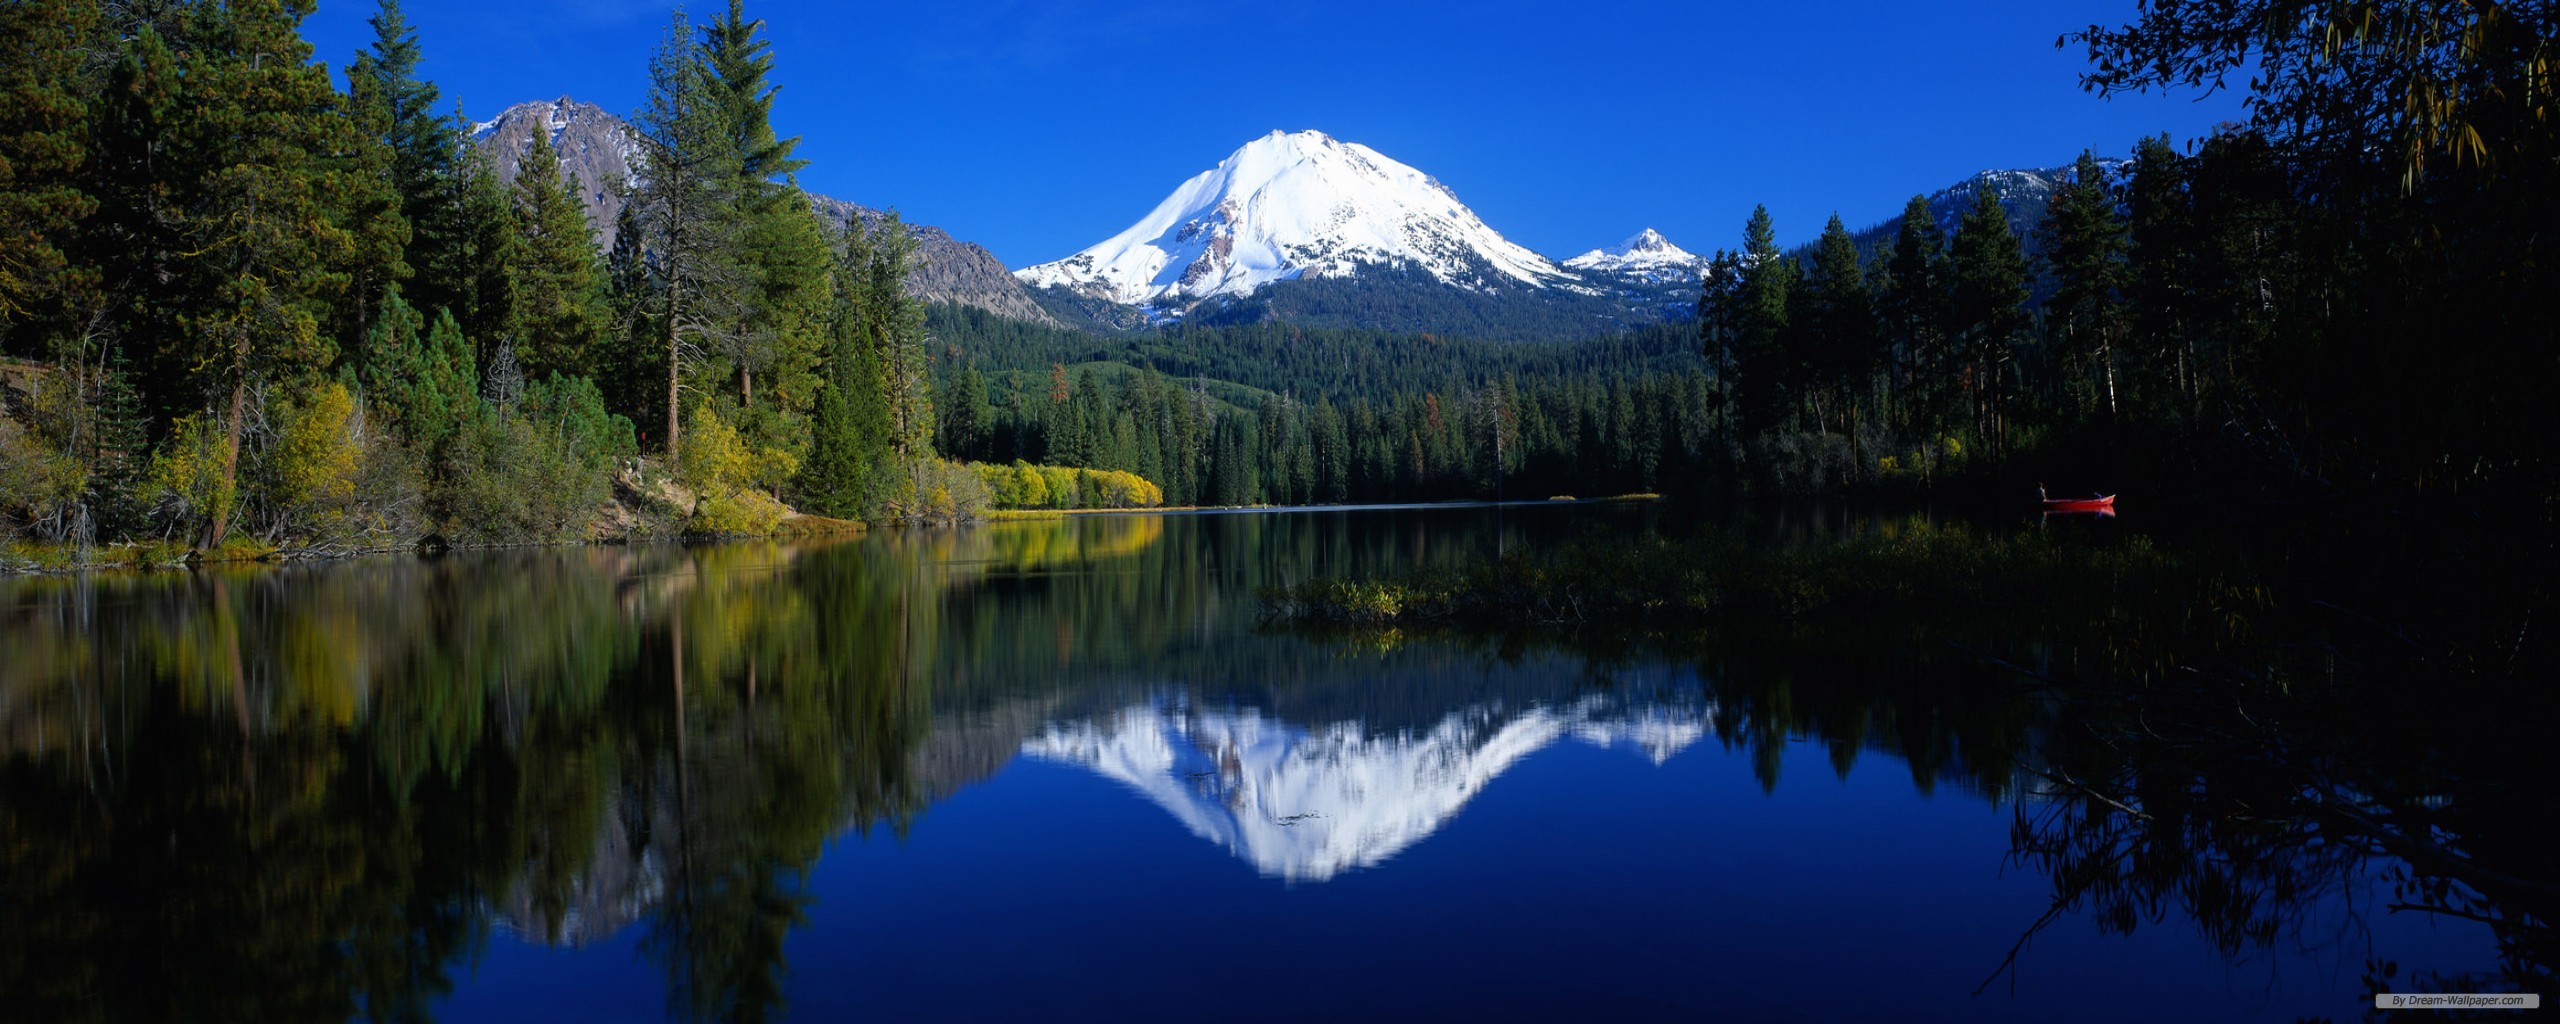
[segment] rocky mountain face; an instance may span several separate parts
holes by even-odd
[[[1183,183],[1131,228],[1065,259],[1022,269],[1016,276],[1035,287],[1055,287],[1127,305],[1182,306],[1215,297],[1246,298],[1267,285],[1304,278],[1346,278],[1383,268],[1480,294],[1543,289],[1587,290],[1578,278],[1542,256],[1504,239],[1436,179],[1357,143],[1346,143],[1318,131],[1274,132],[1245,144],[1217,165]]]
[[[629,123],[597,106],[562,97],[556,100],[520,103],[473,127],[472,140],[490,155],[502,179],[512,181],[537,132],[546,132],[578,190],[601,248],[612,246],[625,188],[641,174],[645,160],[641,144]],[[951,301],[986,309],[1003,316],[1050,325],[1059,323],[1035,302],[999,259],[979,245],[955,239],[937,226],[908,224],[918,244],[907,280],[908,292],[928,302]],[[841,227],[856,215],[875,225],[884,214],[848,201],[812,194],[820,211]]]
[[[626,122],[599,107],[564,96],[554,100],[520,103],[503,110],[496,118],[473,125],[472,140],[491,157],[501,178],[511,182],[538,132],[547,135],[566,173],[575,181],[601,248],[609,250],[613,242],[617,220],[624,204],[623,190],[636,176],[643,161],[641,144]]]
[[[1972,206],[1977,193],[1988,188],[1998,197],[2013,231],[2020,234],[2030,254],[2041,250],[2040,230],[2052,195],[2075,173],[2072,165],[2041,169],[1985,170],[1928,195],[1927,204],[1943,235],[1951,239],[1964,213]],[[1899,215],[1853,234],[1863,249],[1870,251],[1890,247],[1901,229],[1902,219]],[[2130,161],[2110,158],[2097,161],[2110,182],[2118,182],[2130,169]]]
[[[907,279],[909,292],[928,301],[951,301],[982,308],[1001,316],[1057,327],[1061,323],[1038,304],[1002,262],[982,246],[953,239],[943,228],[909,223],[907,227],[917,244]],[[858,217],[868,230],[877,227],[887,213],[829,196],[811,195],[820,213],[841,229]]]

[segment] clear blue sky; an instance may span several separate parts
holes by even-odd
[[[777,60],[777,128],[803,136],[804,186],[942,226],[1017,267],[1066,256],[1133,223],[1178,184],[1267,130],[1317,128],[1435,174],[1499,232],[1559,258],[1653,227],[1695,252],[1734,245],[1753,203],[1769,204],[1784,242],[1809,240],[1834,210],[1854,228],[1897,214],[1904,200],[1982,169],[2065,164],[2085,147],[2121,156],[2139,136],[2167,131],[2184,143],[2241,114],[2234,95],[2096,98],[2076,86],[2084,56],[2052,45],[2063,30],[2132,16],[2135,0],[1990,0],[1949,4],[1835,0],[1757,2],[1197,0],[996,0],[884,3],[749,0],[748,16],[764,18]],[[567,95],[627,114],[643,100],[646,62],[674,7],[663,0],[408,0],[430,78],[477,120],[515,102]],[[323,0],[304,33],[333,68],[369,42],[373,0]],[[716,0],[691,5],[698,20],[726,7]]]

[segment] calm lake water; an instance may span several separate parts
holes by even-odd
[[[2163,837],[2067,792],[2094,714],[1927,632],[1866,623],[1632,640],[1298,635],[1258,627],[1256,589],[1316,573],[1384,573],[1662,520],[1651,507],[1573,507],[1495,511],[1459,508],[1107,517],[873,535],[844,543],[546,550],[153,576],[0,581],[0,1018],[15,1020],[330,1020],[372,1014],[473,1022],[679,1018],[1195,1020],[1205,1019],[2264,1020],[2366,1017],[2377,971],[2493,977],[2500,953],[2486,925],[2399,911],[2391,857],[2193,831]],[[2094,655],[2029,623],[1990,632],[2007,658],[2045,666]],[[1856,520],[1810,513],[1756,523],[1770,543],[1818,543]]]

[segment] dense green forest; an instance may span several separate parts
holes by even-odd
[[[1713,421],[1750,476],[1819,484],[1829,463],[1849,479],[1975,467],[2058,469],[2165,487],[2272,486],[2307,494],[2515,492],[2547,499],[2552,431],[2539,410],[2554,392],[2559,290],[2551,248],[2560,141],[2554,130],[2551,60],[2560,23],[2549,10],[2366,2],[2315,11],[2255,3],[2205,9],[2147,4],[2132,24],[2071,34],[2095,66],[2083,83],[2094,92],[2213,86],[2255,64],[2250,120],[2183,147],[2167,137],[2141,140],[2120,176],[2087,154],[2035,223],[2014,225],[1986,189],[1948,236],[1915,196],[1890,242],[1866,257],[1835,217],[1809,252],[1782,256],[1766,211],[1754,212],[1738,250],[1718,252],[1700,308],[1701,333],[1720,388]]]
[[[770,531],[790,503],[848,519],[950,516],[975,492],[977,475],[935,459],[922,310],[901,288],[912,244],[897,224],[836,234],[791,182],[796,140],[775,137],[769,46],[736,2],[707,24],[675,19],[648,65],[649,97],[636,122],[650,172],[632,185],[613,252],[606,253],[544,138],[508,184],[417,70],[421,51],[395,0],[380,5],[374,44],[344,64],[344,92],[297,33],[308,0],[119,5],[90,0],[43,0],[0,8],[0,327],[10,362],[0,427],[0,513],[9,526],[57,543],[152,537],[217,549],[229,542],[344,546],[585,537],[618,487],[640,526],[711,532]]]

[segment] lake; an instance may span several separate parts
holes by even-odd
[[[1455,564],[1588,533],[1670,528],[1679,514],[1644,505],[1105,516],[873,534],[831,543],[541,549],[133,576],[0,581],[0,995],[10,1020],[298,1020],[959,1019],[2275,1020],[2363,1017],[2385,969],[2406,992],[2496,989],[2506,930],[2448,914],[2392,911],[2435,878],[2386,850],[2240,815],[2177,814],[2240,785],[2306,791],[2262,765],[2232,769],[2116,812],[2089,795],[2094,772],[2161,777],[2185,745],[2125,754],[2126,702],[2080,699],[2020,676],[2141,657],[2146,625],[2117,623],[2099,640],[2025,616],[1960,638],[1891,623],[1743,624],[1688,635],[1305,634],[1262,625],[1256,590],[1320,573],[1360,575]],[[1892,520],[1815,508],[1753,519],[1766,543],[1802,544]]]

